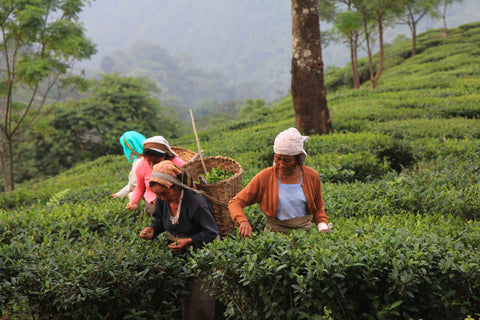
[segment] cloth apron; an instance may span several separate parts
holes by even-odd
[[[313,215],[309,213],[308,215],[301,217],[294,218],[285,220],[279,220],[275,218],[270,217],[266,215],[266,226],[265,231],[279,232],[286,233],[290,232],[293,229],[300,229],[308,231],[312,228],[312,221]]]

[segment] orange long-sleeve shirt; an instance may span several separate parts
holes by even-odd
[[[276,168],[273,166],[259,172],[242,191],[229,201],[229,209],[232,220],[237,224],[248,220],[243,210],[244,207],[252,205],[256,203],[260,203],[260,208],[268,217],[277,218],[278,206],[278,186]],[[324,206],[324,202],[322,194],[320,177],[316,171],[310,167],[302,166],[303,179],[302,186],[307,202],[307,210],[309,214],[313,214],[313,221],[317,224],[322,222],[326,223],[329,217],[325,213]]]

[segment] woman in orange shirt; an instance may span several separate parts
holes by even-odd
[[[276,232],[288,232],[293,229],[311,230],[312,226],[312,218],[319,232],[329,231],[328,217],[325,213],[320,177],[315,170],[304,165],[306,154],[302,144],[310,138],[303,136],[294,128],[290,128],[277,135],[274,144],[274,165],[258,173],[242,191],[229,201],[229,209],[232,219],[239,227],[239,235],[245,238],[252,234],[252,228],[243,210],[244,206],[249,206],[256,203],[260,203],[260,209],[266,214],[266,229]]]

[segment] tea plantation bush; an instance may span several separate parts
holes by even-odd
[[[151,245],[139,240],[137,232],[140,228],[139,212],[131,213],[123,208],[125,203],[115,203],[104,196],[102,206],[91,201],[86,205],[81,201],[52,206],[31,208],[26,214],[22,209],[2,213],[1,238],[2,259],[0,263],[1,278],[0,303],[3,310],[19,314],[19,319],[29,315],[44,319],[93,319],[97,318],[126,319],[156,318],[169,319],[178,315],[178,301],[186,292],[186,286],[191,276],[190,270],[185,267],[186,259],[183,255],[173,255],[165,245]]]
[[[195,254],[191,264],[196,273],[204,278],[213,292],[226,306],[226,315],[238,319],[310,319],[323,316],[324,307],[329,307],[335,319],[382,319],[411,318],[435,319],[440,313],[444,319],[458,319],[467,312],[478,310],[480,306],[479,262],[480,256],[475,248],[479,243],[478,222],[464,223],[463,219],[439,215],[426,216],[405,214],[380,217],[362,217],[338,221],[337,231],[326,234],[298,231],[288,235],[268,233],[256,233],[249,240],[230,239],[208,245],[208,250]]]
[[[21,185],[13,192],[0,195],[0,319],[179,319],[181,300],[188,293],[190,281],[201,276],[217,300],[216,319],[396,319],[451,320],[480,318],[480,224],[480,175],[479,70],[480,24],[470,24],[450,31],[447,37],[440,37],[441,29],[419,35],[417,56],[410,58],[408,38],[386,48],[386,67],[376,90],[368,89],[368,81],[358,90],[347,90],[349,67],[326,74],[326,83],[332,85],[327,96],[335,133],[324,136],[313,136],[305,145],[308,156],[305,164],[317,170],[321,178],[326,212],[334,226],[330,233],[295,231],[288,235],[264,233],[265,219],[257,204],[245,209],[254,231],[252,238],[242,239],[234,233],[195,252],[173,254],[168,250],[164,235],[152,242],[140,240],[138,233],[150,223],[143,216],[142,205],[134,213],[125,209],[126,199],[113,199],[110,195],[125,185],[130,166],[123,156],[102,157],[45,180],[32,180]],[[243,186],[261,170],[273,164],[273,140],[279,132],[295,125],[291,96],[280,102],[258,111],[254,117],[222,124],[198,134],[204,156],[220,155],[235,158],[244,168]],[[172,145],[197,150],[195,136],[190,134],[171,141]]]

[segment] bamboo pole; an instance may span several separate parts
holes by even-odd
[[[205,166],[203,157],[202,153],[198,136],[196,129],[193,113],[191,109],[190,108],[190,113],[192,121],[192,124],[196,140],[197,144],[198,150],[203,168],[205,174],[207,174],[207,171]]]

